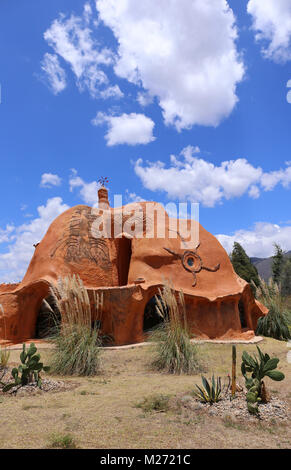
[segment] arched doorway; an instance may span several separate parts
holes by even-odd
[[[61,322],[61,315],[58,308],[56,304],[53,296],[47,296],[42,302],[38,315],[36,323],[35,337],[40,339],[47,338],[52,335],[56,328]]]
[[[155,296],[153,296],[147,303],[145,307],[144,313],[143,330],[144,334],[149,332],[159,325],[164,322],[164,318],[158,313],[157,308],[157,296],[160,300],[161,299],[159,295]],[[164,317],[167,317],[168,313],[168,309],[165,305],[163,313]]]
[[[248,325],[247,324],[245,313],[244,303],[243,302],[241,298],[238,304],[239,314],[240,318],[241,328],[247,328]]]

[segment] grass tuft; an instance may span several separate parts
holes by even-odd
[[[177,300],[173,288],[167,283],[165,283],[162,290],[159,289],[159,294],[156,298],[158,314],[165,320],[155,328],[149,336],[149,340],[156,343],[155,350],[155,356],[152,364],[154,368],[160,371],[163,370],[169,373],[178,374],[184,373],[191,374],[200,370],[200,364],[198,358],[198,347],[190,341],[190,334],[187,323],[186,316],[186,309],[183,291],[179,291],[179,299]]]
[[[10,352],[8,349],[4,347],[5,348],[0,348],[0,370],[5,369],[6,369],[9,361],[10,356]],[[4,333],[4,337],[6,337],[6,327],[4,319],[4,310],[2,305],[0,303],[0,312],[2,317],[3,315]]]
[[[7,367],[9,360],[10,356],[10,352],[9,350],[5,348],[1,348],[0,351],[0,370],[3,369],[7,368]]]
[[[61,314],[62,321],[61,325],[56,326],[56,332],[52,338],[55,347],[52,352],[50,365],[52,373],[63,375],[68,375],[89,376],[97,374],[100,369],[100,346],[102,346],[102,338],[99,327],[100,323],[100,319],[99,310],[103,303],[103,299],[98,296],[99,295],[92,291],[92,298],[90,298],[87,290],[79,277],[74,276],[63,279],[59,279],[58,286],[51,288],[51,293],[54,297],[57,306]]]
[[[281,294],[279,286],[271,279],[267,282],[260,278],[260,285],[256,289],[256,298],[264,304],[269,310],[268,314],[259,318],[256,331],[256,335],[261,335],[267,337],[271,337],[278,340],[286,340],[291,339],[290,330],[288,326],[288,318],[290,313],[286,307],[285,301]]]
[[[48,447],[52,448],[69,449],[75,449],[77,446],[74,437],[70,434],[65,434],[55,433],[51,435],[49,439],[49,443]]]
[[[152,411],[160,412],[164,412],[168,411],[169,407],[169,402],[170,396],[168,395],[158,394],[154,394],[144,398],[141,402],[136,405],[137,408],[141,408],[144,412],[154,412]]]

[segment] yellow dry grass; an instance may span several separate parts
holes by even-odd
[[[290,420],[286,423],[257,424],[234,423],[227,418],[221,418],[173,408],[164,413],[145,413],[135,405],[148,396],[156,393],[174,396],[189,393],[194,389],[194,383],[200,383],[200,376],[162,374],[151,370],[149,366],[152,358],[151,347],[124,350],[108,350],[103,353],[103,371],[101,375],[90,378],[62,378],[65,382],[70,381],[79,383],[75,389],[57,393],[45,393],[30,397],[0,397],[0,448],[47,448],[52,434],[72,435],[78,448],[142,448],[147,449],[168,448],[291,448],[291,431]],[[268,381],[269,389],[272,393],[288,402],[291,410],[291,365],[287,361],[287,350],[286,343],[266,338],[260,345],[262,350],[280,358],[279,368],[287,376],[283,382]],[[204,364],[207,368],[206,377],[215,374],[224,377],[231,372],[231,344],[204,344],[199,347]],[[255,345],[237,345],[238,364],[244,349],[251,353],[256,351]],[[10,357],[10,365],[18,363],[19,351],[13,350]],[[44,363],[48,362],[50,350],[40,350]],[[238,382],[243,383],[239,369]]]

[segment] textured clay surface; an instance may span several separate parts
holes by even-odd
[[[236,275],[226,252],[217,239],[196,222],[187,221],[187,226],[169,217],[160,204],[154,204],[155,212],[147,213],[147,203],[130,204],[121,208],[111,209],[106,202],[107,195],[103,187],[101,202],[98,209],[80,205],[69,209],[54,220],[43,239],[37,246],[25,276],[20,284],[0,285],[0,299],[4,312],[0,317],[0,340],[7,340],[15,343],[35,337],[36,322],[42,302],[48,295],[50,285],[56,283],[59,277],[78,274],[88,290],[103,292],[104,300],[102,316],[102,330],[113,337],[116,345],[129,344],[144,341],[144,311],[149,300],[157,294],[165,279],[169,280],[177,293],[182,289],[185,296],[188,321],[192,331],[197,337],[208,339],[249,339],[253,337],[258,318],[267,313],[267,309],[254,299],[250,286]],[[191,242],[188,230],[199,235],[200,246],[196,248],[197,243]],[[98,230],[103,232],[102,238]]]

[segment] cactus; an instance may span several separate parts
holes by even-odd
[[[203,388],[202,388],[197,385],[196,384],[196,388],[199,390],[198,391],[194,391],[194,394],[203,402],[212,404],[221,400],[221,379],[222,378],[218,377],[215,383],[214,375],[213,374],[211,383],[209,383],[207,379],[203,376],[202,377]]]
[[[236,390],[236,347],[234,344],[232,347],[232,393],[232,398],[236,397],[235,396]]]
[[[246,351],[243,352],[242,357],[241,372],[245,379],[245,384],[248,391],[246,397],[248,409],[251,414],[258,415],[259,411],[258,406],[260,402],[265,402],[267,394],[265,385],[262,379],[266,376],[276,381],[280,381],[285,378],[284,374],[276,369],[279,362],[279,358],[272,358],[272,360],[268,354],[263,354],[258,345],[257,348],[259,354],[259,358],[250,356]],[[248,373],[252,374],[249,376],[246,374]]]
[[[21,364],[17,367],[13,368],[11,374],[14,380],[15,381],[7,384],[3,386],[3,392],[6,392],[16,386],[24,386],[32,382],[33,382],[33,378],[40,389],[42,384],[40,373],[42,370],[47,372],[49,369],[49,367],[45,366],[40,361],[40,354],[37,353],[37,349],[34,343],[31,343],[29,348],[27,350],[24,342],[22,351],[20,355]]]

